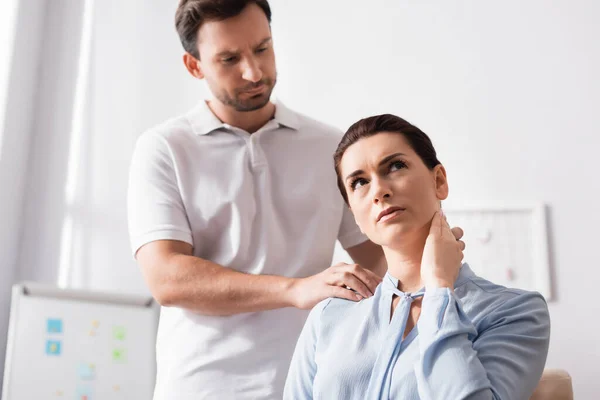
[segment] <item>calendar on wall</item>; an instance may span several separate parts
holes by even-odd
[[[465,232],[463,239],[466,243],[465,260],[476,274],[495,283],[505,286],[538,291],[548,300],[551,298],[550,271],[546,208],[544,204],[536,204],[531,206],[443,208],[451,226],[460,226]]]
[[[465,232],[463,239],[466,244],[464,260],[476,274],[497,284],[509,287],[538,291],[549,301],[551,297],[551,291],[548,238],[546,208],[543,203],[525,206],[477,207],[443,207],[450,226],[460,226]],[[343,262],[352,263],[351,259],[337,242],[332,263]]]

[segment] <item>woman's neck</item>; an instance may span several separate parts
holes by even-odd
[[[407,293],[419,291],[424,286],[421,280],[421,262],[423,255],[424,246],[429,232],[429,226],[425,226],[418,231],[405,236],[399,246],[391,247],[383,247],[390,275],[398,279],[398,289]]]

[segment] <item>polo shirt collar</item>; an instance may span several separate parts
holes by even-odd
[[[228,125],[219,120],[209,107],[206,101],[202,100],[196,107],[186,114],[186,116],[195,134],[200,135],[205,135],[219,129],[227,129]],[[300,126],[300,122],[298,116],[281,102],[276,100],[275,105],[275,114],[273,120],[280,125],[295,130],[299,130]]]
[[[300,130],[300,121],[296,113],[295,113],[285,106],[282,102],[277,100],[274,105],[276,106],[274,119],[280,126],[284,126],[291,129],[296,130]]]
[[[200,135],[205,135],[221,128],[226,128],[226,125],[216,117],[210,109],[206,101],[207,100],[202,100],[195,108],[188,112],[186,116],[195,134]]]

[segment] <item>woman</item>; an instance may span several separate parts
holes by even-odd
[[[339,145],[334,157],[340,191],[361,229],[370,240],[383,246],[388,266],[388,272],[372,297],[356,302],[334,298],[323,301],[313,309],[299,338],[289,371],[284,395],[284,399],[373,399],[506,399],[510,400],[529,399],[542,373],[548,350],[550,324],[546,303],[539,293],[502,287],[476,276],[467,264],[462,264],[462,243],[456,241],[441,211],[441,201],[449,195],[446,171],[439,161],[429,137],[415,126],[394,115],[381,115],[362,120],[351,126]]]

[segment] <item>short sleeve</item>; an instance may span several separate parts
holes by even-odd
[[[338,239],[345,250],[364,242],[368,239],[360,230],[356,223],[353,215],[349,208],[344,205],[343,209],[344,209],[342,218],[340,226],[338,233]]]
[[[172,152],[166,139],[151,131],[141,135],[136,144],[130,166],[127,204],[129,232],[132,249],[134,256],[140,247],[150,242],[158,240],[179,240],[193,245],[191,230],[181,196]]]

